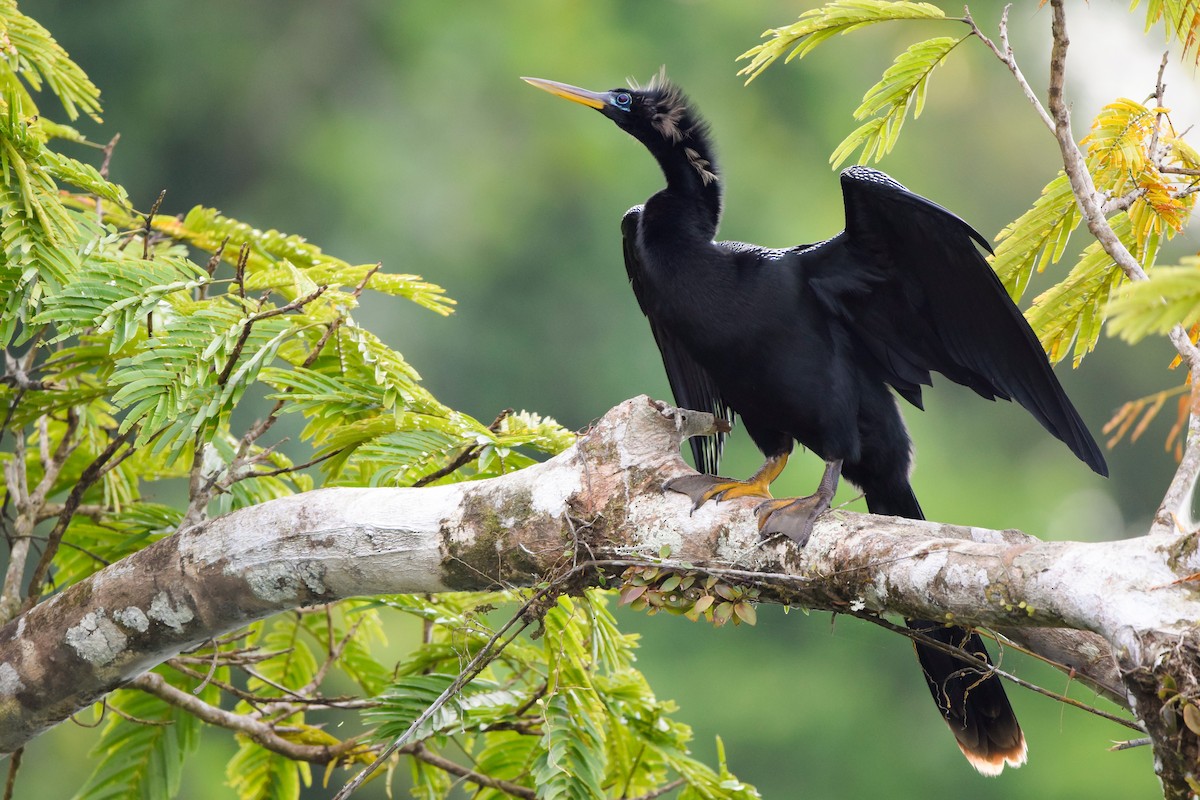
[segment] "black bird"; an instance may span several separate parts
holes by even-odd
[[[763,535],[780,532],[805,545],[816,517],[828,508],[841,474],[861,488],[870,512],[922,520],[922,511],[910,486],[911,443],[891,389],[917,407],[933,370],[985,397],[1017,401],[1098,474],[1108,474],[1103,456],[1055,377],[1034,334],[975,245],[991,250],[985,238],[948,210],[913,193],[882,172],[857,165],[841,172],[847,229],[826,241],[781,250],[715,239],[722,207],[722,189],[708,128],[681,91],[661,73],[647,86],[595,92],[543,79],[523,79],[540,89],[595,109],[643,144],[659,163],[668,185],[622,218],[624,256],[629,279],[659,347],[677,404],[711,412],[731,422],[735,413],[767,460],[746,482],[716,476],[723,439],[691,440],[699,474],[674,479],[666,488],[688,494],[698,506],[711,499],[747,496],[764,498],[757,511]],[[969,763],[986,776],[1025,762],[1026,742],[998,677],[920,643],[915,648],[933,697]],[[807,498],[773,500],[767,488],[783,469],[796,440],[827,462],[817,493]],[[909,627],[987,658],[982,640],[973,631],[912,619]]]

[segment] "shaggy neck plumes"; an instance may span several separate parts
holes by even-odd
[[[720,182],[714,152],[707,125],[692,108],[683,93],[660,74],[645,91],[645,101],[650,107],[650,127],[640,131],[631,131],[650,151],[659,163],[667,182],[667,189],[671,194],[696,199],[710,219],[714,233],[720,216],[722,199]]]

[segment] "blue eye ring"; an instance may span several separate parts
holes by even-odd
[[[614,94],[613,99],[614,106],[621,110],[628,111],[631,109],[632,99],[631,95],[627,92],[622,91]]]

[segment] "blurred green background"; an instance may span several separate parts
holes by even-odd
[[[959,32],[948,25],[900,23],[837,38],[800,63],[776,66],[746,88],[733,61],[769,27],[790,22],[815,3],[599,0],[443,3],[129,0],[27,0],[21,7],[49,28],[103,90],[106,124],[81,127],[98,142],[120,133],[111,171],[143,211],[165,187],[164,212],[178,213],[202,202],[255,225],[302,234],[338,257],[424,275],[460,302],[448,320],[394,300],[367,297],[358,319],[406,354],[438,398],[487,422],[503,407],[534,409],[577,429],[636,393],[670,397],[658,354],[626,282],[617,227],[623,211],[661,187],[659,171],[643,148],[596,114],[527,87],[517,76],[532,75],[603,89],[651,76],[664,63],[712,123],[727,194],[722,236],[778,246],[827,238],[843,224],[840,195],[827,155],[856,124],[849,114],[895,56],[917,39]],[[680,619],[623,614],[628,627],[644,634],[640,664],[660,696],[678,699],[701,754],[711,757],[720,733],[733,771],[771,798],[1151,797],[1158,793],[1148,749],[1109,754],[1108,745],[1133,733],[1017,688],[1010,690],[1031,746],[1030,764],[999,779],[981,779],[965,764],[934,708],[906,642],[856,620],[762,608],[758,627],[715,630]],[[1051,538],[1102,539],[1141,533],[1174,468],[1162,447],[1171,411],[1138,443],[1110,453],[1111,480],[1096,478],[1017,407],[990,403],[943,381],[926,394],[928,413],[906,412],[918,453],[914,486],[930,518],[991,527],[1016,527]],[[954,210],[990,237],[1025,210],[1055,173],[1057,149],[1002,65],[977,43],[967,43],[934,75],[925,114],[906,128],[885,169],[909,187]],[[1097,0],[1069,8],[1076,46],[1070,76],[1079,136],[1100,103],[1123,94],[1142,99],[1152,90],[1160,33],[1140,44],[1141,18],[1125,15],[1123,2]],[[1100,349],[1076,372],[1061,366],[1058,373],[1095,434],[1121,403],[1183,380],[1165,369],[1172,351],[1161,342],[1138,347],[1103,338]],[[67,723],[28,747],[17,797],[68,797],[92,769],[84,753],[94,734]],[[1040,86],[1048,49],[1049,11],[1024,2],[1012,11],[1013,42],[1027,74]],[[183,798],[224,797],[223,765],[234,749],[228,735],[210,737],[187,769]],[[1127,86],[1111,83],[1113,56],[1099,45],[1121,29],[1152,54],[1145,67],[1122,61]],[[808,493],[821,471],[817,458],[800,456],[777,485],[781,493]],[[753,445],[735,433],[723,471],[744,476],[759,464]],[[1058,691],[1069,679],[1009,653],[1003,666]],[[1168,74],[1175,97],[1197,92],[1191,72],[1175,63]],[[993,31],[1000,5],[980,2],[973,12]],[[1195,234],[1168,252],[1196,252]],[[399,654],[406,633],[392,636]],[[362,797],[385,796],[373,785]],[[318,785],[306,797],[329,796]]]

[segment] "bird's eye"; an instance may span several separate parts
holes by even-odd
[[[630,110],[632,102],[632,98],[630,94],[626,92],[617,92],[613,98],[613,102],[616,107],[622,110]]]

